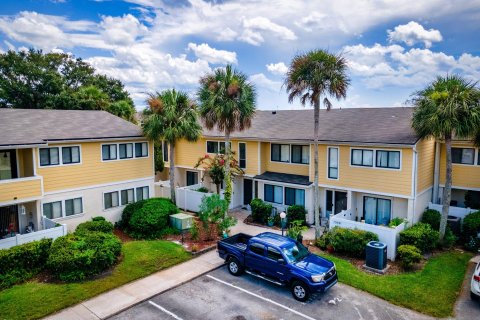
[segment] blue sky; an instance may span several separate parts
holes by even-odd
[[[298,100],[289,105],[282,85],[285,71],[294,55],[316,48],[327,49],[334,53],[342,52],[348,60],[351,83],[346,100],[335,102],[334,107],[392,107],[404,105],[412,93],[426,85],[437,75],[457,73],[475,81],[480,79],[480,0],[418,0],[414,1],[286,0],[255,1],[249,0],[211,1],[193,0],[3,0],[0,10],[0,52],[30,48],[71,53],[89,62],[100,72],[122,80],[136,102],[137,110],[144,107],[145,93],[174,87],[195,94],[199,77],[212,70],[230,63],[248,75],[258,90],[258,109],[275,109],[302,108]]]

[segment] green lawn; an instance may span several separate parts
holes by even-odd
[[[454,304],[460,291],[469,260],[473,256],[469,253],[463,253],[452,251],[443,253],[429,259],[423,270],[418,272],[383,276],[368,274],[359,270],[348,261],[326,254],[320,255],[335,262],[340,282],[368,292],[394,304],[402,306],[436,317],[447,317],[452,315]]]
[[[100,279],[79,283],[61,284],[41,283],[33,281],[18,285],[0,292],[0,319],[31,319],[40,318],[54,312],[75,304],[111,289],[131,281],[148,275],[154,272],[190,259],[191,255],[180,246],[168,241],[132,241],[124,244],[122,250],[124,258],[115,268],[111,274]]]

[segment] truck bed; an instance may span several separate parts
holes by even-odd
[[[219,241],[223,244],[225,244],[236,247],[242,251],[245,251],[247,247],[248,240],[253,237],[251,236],[246,234],[240,233]]]

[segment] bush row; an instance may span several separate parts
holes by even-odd
[[[373,241],[378,241],[378,236],[374,233],[356,229],[351,229],[336,227],[323,234],[321,238],[317,242],[317,246],[325,250],[328,246],[332,246],[335,251],[348,256],[361,258],[365,256],[365,248],[368,242]]]
[[[250,205],[252,212],[252,217],[253,221],[262,224],[266,224],[268,220],[272,215],[272,210],[273,206],[271,204],[267,203],[260,199],[256,198],[251,201]],[[287,225],[294,221],[301,221],[302,225],[306,225],[306,216],[307,212],[304,206],[298,205],[292,205],[287,208],[286,217]],[[273,217],[275,225],[280,225],[280,218],[278,214]]]

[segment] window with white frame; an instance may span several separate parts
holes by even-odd
[[[221,141],[207,141],[206,143],[207,149],[207,153],[220,154],[224,154],[225,152],[226,145],[225,142]],[[230,147],[231,149],[231,145],[230,143]]]
[[[135,202],[135,200],[134,189],[132,188],[129,189],[121,190],[121,204],[122,206],[131,203]]]
[[[310,146],[308,145],[291,145],[291,161],[292,163],[301,164],[309,164],[310,152]]]
[[[121,143],[123,144],[119,144],[119,159],[129,159],[133,158],[133,143]]]
[[[391,200],[373,197],[364,196],[364,215],[365,223],[377,225],[388,225],[391,219]]]
[[[136,188],[136,201],[138,201],[145,200],[149,198],[149,187],[147,186],[143,186],[145,187],[140,187]]]
[[[377,150],[376,150],[376,167],[383,168],[396,169],[400,169],[400,151]]]
[[[140,157],[148,157],[148,143],[146,142],[143,142],[139,143],[135,143],[135,157],[139,158]]]
[[[264,201],[280,204],[283,204],[283,187],[281,186],[266,184],[264,184]]]
[[[286,163],[290,162],[290,145],[286,144],[276,144],[272,143],[271,146],[271,161],[282,162],[286,162]]]
[[[243,169],[247,168],[246,167],[246,143],[239,143],[239,167]]]
[[[59,148],[57,147],[51,147],[49,148],[41,148],[39,149],[40,159],[40,166],[44,166],[59,165],[60,163],[60,159]]]
[[[102,159],[103,161],[116,160],[117,158],[117,144],[104,144],[106,145],[102,145]]]
[[[338,148],[334,147],[329,147],[328,150],[328,178],[331,179],[338,179],[338,171],[339,165],[338,152]]]
[[[50,219],[54,219],[61,218],[62,216],[62,202],[60,201],[54,201],[56,202],[44,203],[43,206],[43,215],[48,218]]]
[[[186,171],[186,185],[189,186],[193,185],[198,184],[198,172],[194,171]]]
[[[352,149],[351,152],[351,165],[359,166],[372,167],[373,167],[374,150],[362,149]]]
[[[305,206],[305,190],[303,189],[299,189],[295,188],[285,187],[285,205],[296,205]]]
[[[67,147],[62,147],[62,164],[71,164],[80,163],[80,147],[78,146],[69,146]]]
[[[120,206],[119,205],[119,192],[117,191],[112,192],[104,193],[104,209],[108,209],[116,207]]]
[[[459,164],[463,164],[472,165],[474,164],[475,150],[474,148],[464,148],[452,147],[452,163]]]
[[[65,216],[70,216],[83,213],[83,209],[82,198],[76,198],[72,199],[69,199],[65,200]]]

